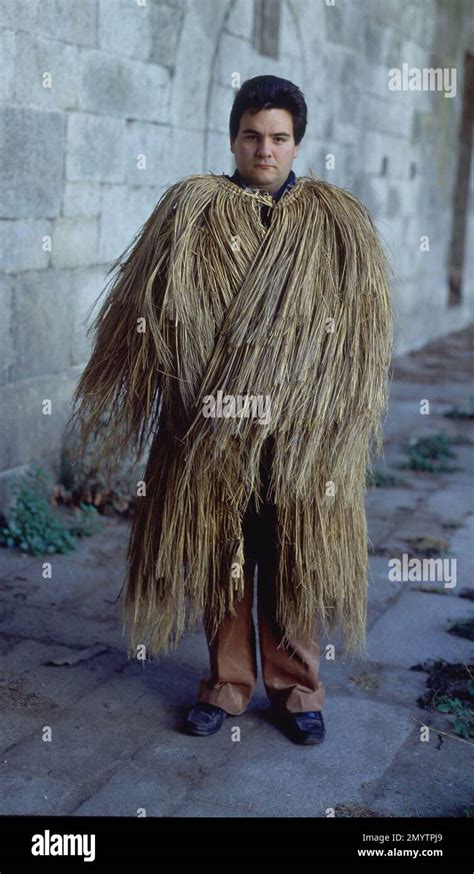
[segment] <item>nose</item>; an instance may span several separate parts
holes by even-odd
[[[265,140],[259,145],[258,152],[258,156],[263,157],[267,157],[271,156],[271,147],[270,140]]]

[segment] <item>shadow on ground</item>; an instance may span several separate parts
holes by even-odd
[[[401,484],[370,489],[366,497],[371,548],[367,659],[353,661],[321,659],[327,694],[325,717],[328,737],[320,747],[297,747],[283,735],[270,717],[265,691],[260,684],[245,716],[227,718],[220,733],[209,738],[188,737],[180,729],[189,705],[195,700],[198,682],[208,669],[207,645],[201,628],[185,638],[176,653],[145,665],[127,659],[115,602],[123,579],[128,522],[104,517],[102,531],[68,556],[53,556],[53,580],[42,580],[42,560],[14,551],[1,550],[0,675],[0,716],[2,759],[2,814],[135,815],[140,807],[150,816],[287,816],[324,817],[331,808],[340,816],[459,816],[473,802],[469,776],[473,742],[456,736],[451,715],[419,707],[417,701],[426,691],[427,673],[409,668],[434,658],[467,665],[472,661],[472,642],[448,633],[449,624],[472,616],[472,602],[458,595],[473,584],[472,434],[469,420],[444,417],[451,407],[466,408],[471,391],[469,330],[461,332],[397,360],[386,427],[384,471],[395,473]],[[457,560],[457,585],[448,589],[441,580],[393,582],[388,579],[388,560],[409,551],[408,536],[448,541],[445,558]],[[405,457],[403,448],[410,439],[443,431],[451,437],[456,454],[456,472],[427,473],[396,467]],[[430,399],[430,416],[420,415],[420,400]],[[423,726],[430,726],[429,738],[423,739]]]

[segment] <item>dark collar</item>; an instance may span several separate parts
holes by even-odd
[[[296,178],[295,173],[291,170],[286,180],[282,186],[271,196],[276,202],[280,199],[284,192],[296,183]],[[236,169],[233,175],[229,176],[226,174],[229,179],[234,182],[242,188],[250,187],[243,182],[242,178],[238,169]]]

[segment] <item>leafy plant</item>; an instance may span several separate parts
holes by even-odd
[[[35,466],[30,470],[13,480],[10,487],[15,499],[7,526],[0,528],[0,544],[7,547],[18,546],[25,552],[35,555],[69,552],[76,549],[76,536],[89,536],[96,532],[97,512],[93,507],[82,506],[79,511],[81,517],[76,517],[71,525],[65,525],[59,513],[52,508],[48,498],[49,485],[47,475],[42,468]]]
[[[447,434],[441,432],[430,437],[421,438],[414,440],[407,450],[408,458],[408,467],[413,470],[417,470],[431,472],[451,472],[457,469],[448,463],[448,459],[456,456],[451,447],[453,443]]]
[[[442,713],[454,715],[454,728],[457,735],[465,739],[474,736],[474,691],[473,666],[463,663],[449,663],[442,660],[429,660],[422,664],[413,665],[409,670],[419,670],[428,672],[427,685],[427,691],[417,699],[417,703],[421,708],[437,710]]]
[[[447,695],[441,695],[436,704],[436,709],[444,713],[454,714],[455,718],[454,723],[454,727],[457,734],[462,737],[468,739],[474,736],[474,711],[467,707],[464,702],[457,698],[452,698]],[[472,694],[472,680],[467,684],[471,683],[470,694]]]
[[[431,557],[447,553],[449,548],[449,544],[446,540],[429,536],[410,536],[403,539],[410,544],[413,555],[418,556]]]

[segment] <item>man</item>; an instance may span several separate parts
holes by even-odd
[[[252,615],[254,572],[257,568],[260,653],[265,687],[279,725],[298,743],[320,743],[325,733],[322,711],[325,691],[319,676],[319,625],[326,633],[342,627],[345,651],[359,650],[365,643],[367,556],[364,498],[365,476],[374,437],[375,451],[381,450],[381,414],[386,404],[391,346],[391,323],[387,262],[368,211],[353,195],[313,176],[296,178],[291,168],[306,127],[306,104],[300,90],[291,82],[270,75],[247,80],[236,95],[230,118],[230,144],[238,168],[233,176],[195,175],[178,182],[167,191],[140,232],[120,270],[96,320],[95,347],[75,392],[75,414],[84,444],[92,433],[99,436],[104,459],[134,447],[138,459],[151,440],[144,482],[130,536],[124,619],[131,619],[130,656],[141,646],[152,656],[176,646],[185,631],[203,618],[210,653],[211,677],[200,682],[196,704],[187,716],[186,729],[195,735],[206,736],[220,729],[226,716],[245,712],[257,679],[255,636]]]

